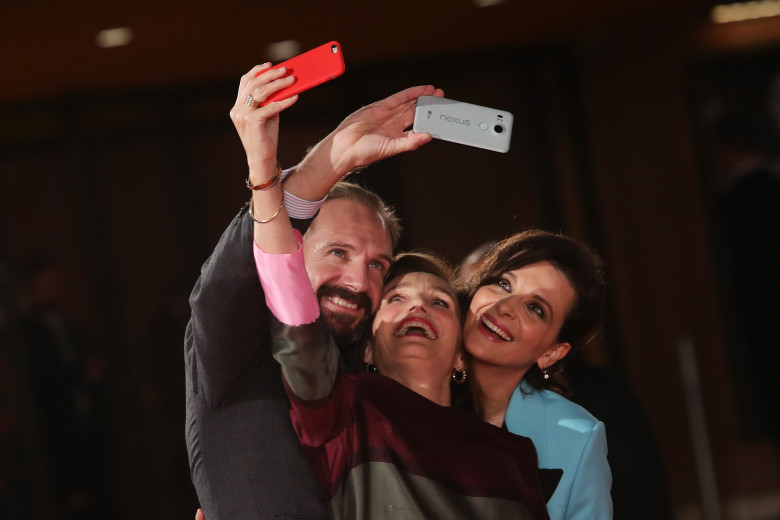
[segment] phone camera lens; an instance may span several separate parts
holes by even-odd
[[[504,131],[504,127],[501,125],[497,125],[499,124],[495,125],[494,125],[493,129],[495,133],[500,134]]]

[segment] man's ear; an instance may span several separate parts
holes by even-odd
[[[562,343],[557,343],[538,359],[537,360],[537,364],[541,370],[554,364],[561,359],[566,356],[571,349],[571,345],[567,342],[560,342]]]

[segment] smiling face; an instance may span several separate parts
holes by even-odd
[[[381,217],[365,205],[353,200],[343,198],[325,202],[304,238],[303,253],[309,279],[317,295],[324,319],[329,323],[338,345],[343,348],[362,341],[367,336],[373,311],[378,307],[383,285],[383,279],[391,260],[392,252],[391,239]]]
[[[558,342],[558,335],[567,314],[575,302],[576,292],[566,276],[548,261],[534,263],[505,273],[495,282],[482,286],[476,291],[469,307],[464,326],[464,346],[475,362],[503,367],[517,372],[521,377],[535,362],[543,369],[564,356],[570,348],[570,344]]]
[[[416,374],[430,379],[429,384],[447,383],[452,368],[461,366],[460,357],[460,340],[461,334],[460,313],[455,292],[448,282],[437,276],[422,272],[411,272],[397,277],[386,284],[380,307],[373,321],[374,343],[366,352],[366,360],[374,362],[381,374],[403,382],[410,367],[414,367]]]

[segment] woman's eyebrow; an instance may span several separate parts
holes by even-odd
[[[440,285],[438,284],[433,287],[434,291],[445,294],[451,298],[456,299],[455,292],[453,288],[445,283]]]

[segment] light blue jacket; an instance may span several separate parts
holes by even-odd
[[[550,390],[535,390],[524,382],[515,390],[508,407],[505,420],[507,428],[512,432],[530,438],[536,447],[540,468],[563,469],[563,474],[554,494],[548,502],[547,507],[551,520],[607,520],[612,518],[612,502],[610,494],[612,478],[607,459],[607,444],[604,424],[596,419],[582,407]]]

